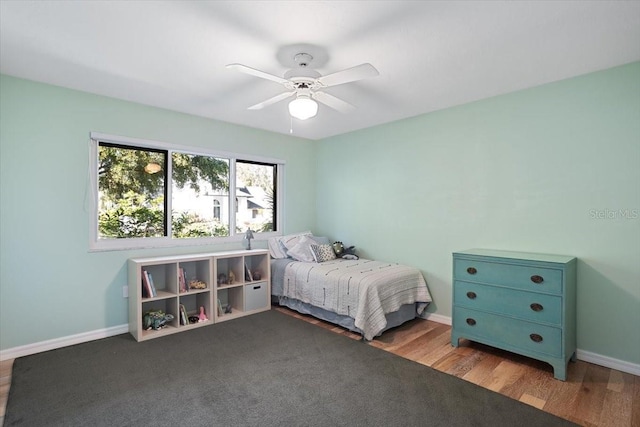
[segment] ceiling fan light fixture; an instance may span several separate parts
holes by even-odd
[[[318,103],[306,95],[299,95],[296,99],[290,102],[288,108],[291,116],[298,119],[303,120],[313,117],[317,114],[318,108]]]

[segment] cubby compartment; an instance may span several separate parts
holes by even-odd
[[[141,274],[148,273],[156,290],[157,297],[162,298],[174,295],[178,292],[177,279],[177,263],[170,263],[168,264],[157,264],[145,265],[142,269]],[[143,286],[142,275],[141,277],[140,286]]]
[[[177,299],[173,298],[158,298],[146,301],[141,304],[141,311],[139,319],[137,319],[141,332],[141,339],[146,339],[175,332],[179,324]],[[144,323],[144,316],[151,311],[161,311],[166,315],[172,315],[174,319],[166,321],[165,325],[158,329],[146,329]]]
[[[216,318],[218,321],[227,320],[242,316],[244,313],[243,286],[239,286],[229,287],[217,290],[217,303]]]
[[[204,324],[209,324],[214,322],[214,314],[212,310],[210,292],[204,291],[193,291],[181,295],[178,302],[184,307],[187,319],[186,319],[187,323],[183,325],[179,322],[180,326],[192,326],[196,325],[201,326]],[[196,322],[192,323],[187,318],[195,316],[198,317],[202,308],[207,319],[205,322]]]
[[[180,293],[205,290],[210,289],[211,279],[211,267],[210,258],[190,261],[185,261],[178,263],[178,287]]]
[[[244,283],[244,268],[243,257],[239,257],[222,257],[216,259],[216,276],[218,287],[223,287],[232,285],[236,285]]]
[[[270,268],[269,261],[269,257],[261,254],[259,255],[250,255],[244,257],[245,267],[245,282],[251,282],[264,280],[268,275],[268,271]]]

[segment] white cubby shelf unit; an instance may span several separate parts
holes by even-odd
[[[143,258],[133,258],[128,260],[129,318],[129,331],[138,342],[212,324],[256,313],[270,309],[270,273],[269,254],[267,250],[255,249],[220,252]],[[159,329],[145,329],[143,323],[144,314],[158,309],[174,317]],[[144,276],[150,276],[156,293],[149,293]],[[207,319],[190,322],[189,317],[198,317],[202,309]],[[181,305],[186,312],[181,321]]]

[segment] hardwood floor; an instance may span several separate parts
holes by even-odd
[[[581,361],[569,364],[567,382],[554,380],[551,365],[511,353],[463,340],[457,349],[450,345],[450,326],[420,319],[416,319],[402,326],[386,332],[368,344],[458,377],[587,427],[640,427],[640,377]],[[0,361],[0,426],[3,422],[10,384],[13,360]],[[281,307],[276,306],[276,310],[354,339],[361,337],[342,328]]]
[[[0,361],[0,425],[3,425],[7,399],[10,386],[11,378],[11,373],[14,359],[7,359],[9,360]]]

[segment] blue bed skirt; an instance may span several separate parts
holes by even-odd
[[[319,307],[313,306],[298,300],[282,296],[272,296],[272,302],[276,304],[290,308],[300,313],[310,315],[317,318],[343,327],[351,331],[362,335],[362,331],[355,326],[353,318],[346,316],[337,314]],[[380,336],[384,331],[398,326],[417,317],[416,312],[416,304],[408,304],[400,307],[398,311],[386,314],[387,326],[376,336]]]

